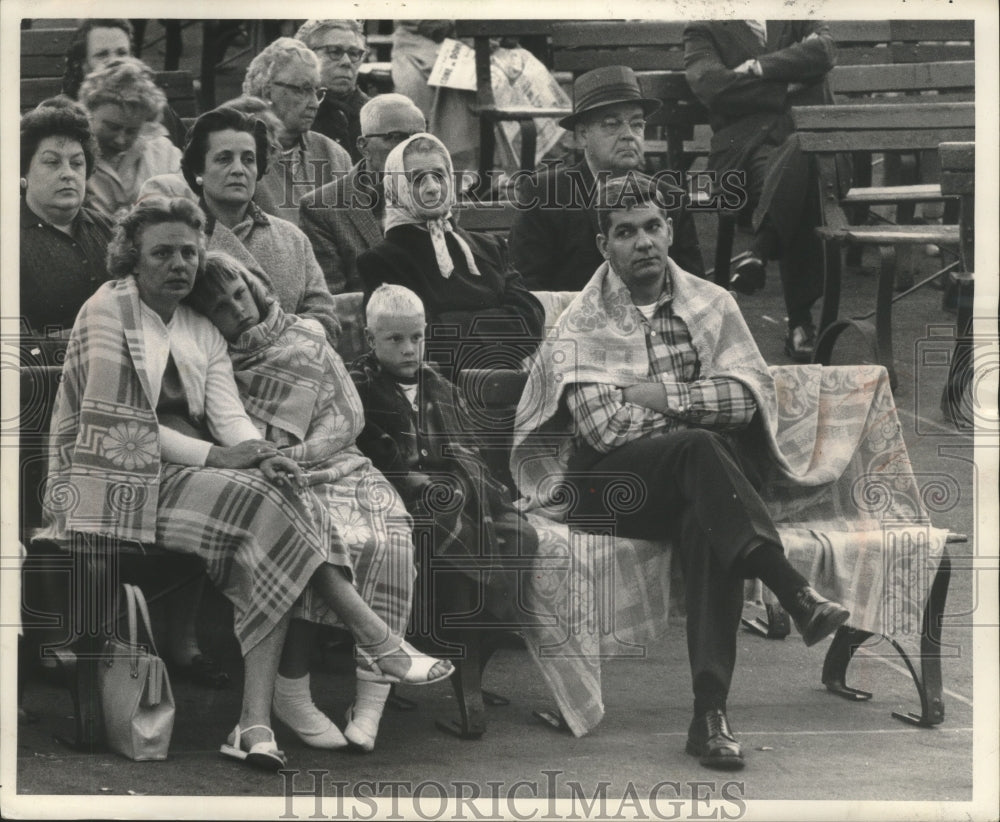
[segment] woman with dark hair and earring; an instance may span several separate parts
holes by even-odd
[[[451,675],[452,665],[417,652],[366,605],[353,586],[351,558],[327,512],[298,493],[305,481],[300,468],[260,435],[240,403],[224,338],[209,320],[183,304],[204,264],[204,213],[190,200],[149,197],[119,220],[107,257],[112,276],[82,308],[74,326],[53,411],[45,505],[49,521],[47,537],[60,542],[99,535],[149,544],[202,559],[208,575],[233,604],[235,630],[246,666],[241,716],[220,752],[227,756],[274,772],[287,764],[270,727],[274,681],[292,606],[308,586],[354,633],[362,669],[373,680],[423,685]]]
[[[219,107],[200,116],[192,127],[181,165],[185,180],[201,201],[208,218],[206,229],[210,248],[228,252],[250,267],[262,269],[284,312],[315,318],[323,327],[331,344],[336,345],[341,327],[334,310],[334,301],[307,237],[297,226],[263,211],[253,200],[257,184],[266,172],[269,147],[267,130],[260,120],[229,107]],[[255,263],[251,267],[236,246],[247,252]]]
[[[126,19],[107,19],[89,18],[83,20],[74,35],[66,54],[66,66],[62,84],[62,93],[76,101],[80,87],[85,77],[113,60],[134,55],[133,41],[134,33],[132,23]],[[168,104],[160,111],[160,121],[166,130],[171,142],[179,148],[183,147],[186,137],[186,130],[181,119]]]
[[[82,304],[107,278],[105,263],[106,248],[111,236],[111,224],[105,216],[84,206],[87,179],[94,170],[95,148],[86,111],[68,98],[56,98],[23,115],[21,121],[20,291],[21,299],[20,314],[28,337],[69,331]]]

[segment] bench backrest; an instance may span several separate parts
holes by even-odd
[[[938,20],[830,21],[830,28],[838,47],[838,65],[908,63],[919,62],[965,61],[974,59],[974,21],[970,20]]]
[[[849,222],[839,200],[845,192],[837,173],[836,154],[844,152],[870,157],[875,153],[883,154],[887,163],[899,154],[923,151],[936,151],[939,144],[948,141],[968,141],[974,139],[975,107],[972,102],[920,103],[910,102],[889,106],[843,105],[794,107],[791,112],[802,150],[816,156],[823,225],[842,230]]]
[[[165,92],[169,104],[180,117],[195,117],[199,113],[199,109],[193,74],[186,70],[154,72],[154,80]],[[20,101],[20,109],[22,113],[33,108],[43,101],[61,93],[62,75],[58,77],[34,78],[23,78],[20,83],[21,96]]]
[[[73,28],[53,28],[51,29],[32,29],[22,30],[20,34],[21,46],[21,61],[20,74],[22,78],[61,78],[65,70],[65,56],[75,33]]]
[[[825,154],[848,151],[886,152],[936,149],[940,142],[974,140],[975,106],[970,102],[910,102],[891,106],[851,105],[813,106],[794,107],[791,112],[802,148],[807,152]]]
[[[974,99],[975,83],[975,61],[939,62],[857,65],[838,65],[830,72],[830,85],[839,101],[847,103],[893,104],[901,102],[914,102],[914,94],[933,98],[922,101],[933,102],[966,101]]]

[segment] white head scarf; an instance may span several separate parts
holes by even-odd
[[[451,211],[456,201],[453,165],[448,151],[442,142],[431,134],[418,133],[399,144],[391,151],[386,160],[384,184],[386,199],[384,226],[385,231],[399,225],[417,225],[428,231],[441,275],[448,279],[454,271],[454,263],[447,248],[445,234],[451,232],[464,254],[470,273],[476,276],[481,276],[475,264],[472,252],[466,241],[454,231]],[[447,174],[446,187],[447,209],[442,216],[432,216],[415,200],[410,182],[405,174],[404,153],[407,146],[417,139],[424,139],[434,143],[445,162]]]

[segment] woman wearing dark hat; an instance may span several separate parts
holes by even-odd
[[[607,66],[584,73],[574,83],[574,112],[559,122],[560,126],[573,130],[577,147],[583,150],[584,160],[575,165],[546,169],[518,190],[518,202],[533,207],[518,212],[510,235],[510,250],[514,267],[521,273],[528,288],[535,290],[580,290],[603,261],[594,240],[599,231],[590,195],[596,190],[597,175],[617,176],[631,170],[641,170],[644,163],[644,133],[648,118],[660,108],[660,101],[643,96],[634,71],[626,66]],[[681,268],[700,276],[705,272],[693,221],[683,208],[683,190],[663,182],[664,204],[677,203],[677,209],[670,209],[676,238],[670,255]]]

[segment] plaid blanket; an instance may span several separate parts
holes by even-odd
[[[881,367],[765,366],[732,298],[713,284],[698,280],[671,264],[676,312],[687,322],[705,376],[727,376],[740,380],[753,392],[761,412],[741,440],[762,471],[762,496],[778,528],[788,559],[825,595],[841,601],[852,613],[850,625],[891,637],[909,651],[918,648],[922,612],[947,534],[931,527],[906,450],[885,370]],[[666,625],[669,584],[669,543],[571,533],[562,522],[570,501],[560,481],[573,446],[571,419],[561,398],[566,384],[597,381],[624,386],[649,379],[646,347],[622,282],[604,265],[564,313],[535,358],[517,413],[511,470],[528,499],[529,518],[540,535],[539,559],[527,593],[529,607],[552,617],[527,630],[528,645],[573,733],[583,735],[603,718],[600,671],[602,658],[635,654]]]
[[[204,561],[209,578],[234,604],[234,628],[244,654],[269,633],[297,599],[338,536],[328,516],[305,499],[268,483],[259,471],[161,465],[157,420],[151,398],[141,333],[139,297],[133,277],[105,283],[82,308],[71,335],[52,417],[48,481],[44,503],[49,525],[42,535],[65,542],[80,534],[102,534],[118,540],[156,544],[165,549],[197,556]]]
[[[239,392],[248,413],[266,438],[278,445],[282,453],[300,464],[308,474],[309,494],[328,514],[340,536],[327,561],[352,566],[358,593],[398,636],[404,633],[410,616],[415,575],[410,519],[397,493],[354,444],[366,421],[361,401],[342,361],[329,345],[318,322],[286,313],[273,300],[261,321],[228,347]],[[336,613],[309,587],[292,615],[328,625],[343,627]]]

